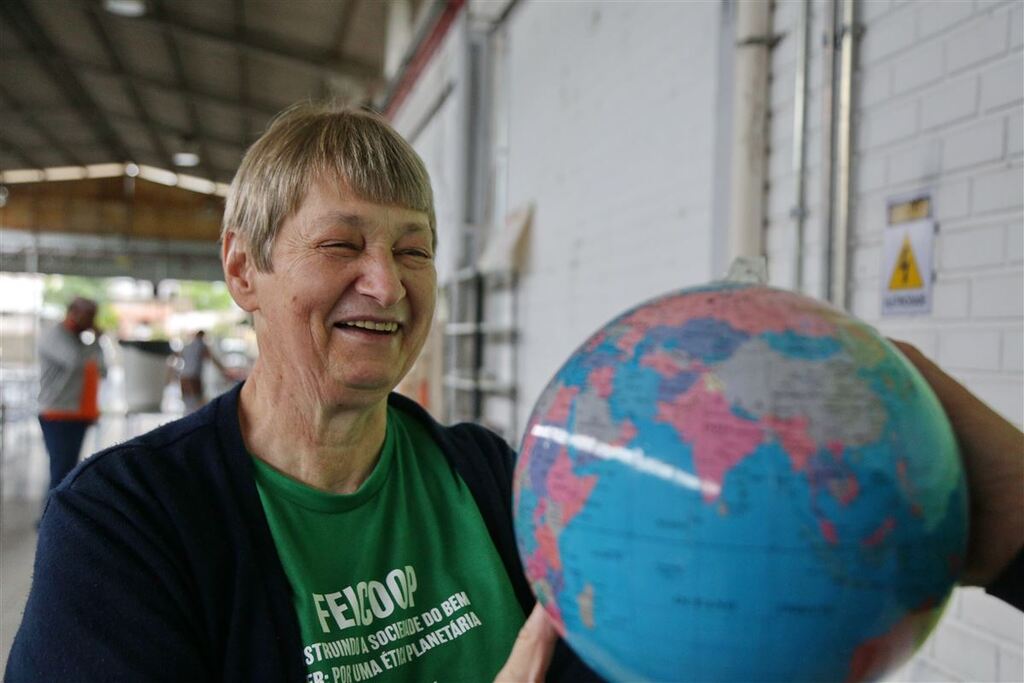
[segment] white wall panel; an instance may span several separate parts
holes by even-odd
[[[670,289],[703,282],[711,278],[713,177],[716,125],[731,126],[731,119],[716,120],[716,73],[721,5],[717,2],[655,3],[599,2],[550,3],[532,2],[519,7],[509,26],[510,87],[508,196],[510,208],[532,202],[536,208],[527,267],[520,284],[520,353],[521,428],[531,406],[557,367],[597,327],[629,306]]]

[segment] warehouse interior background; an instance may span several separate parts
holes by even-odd
[[[0,668],[5,661],[29,584],[36,512],[45,488],[45,456],[35,418],[36,336],[76,293],[100,298],[104,348],[114,367],[102,391],[104,418],[85,443],[88,452],[180,415],[170,357],[198,329],[212,330],[218,355],[242,370],[257,353],[251,329],[223,287],[217,244],[224,195],[242,155],[276,113],[298,100],[328,100],[382,111],[423,157],[433,179],[438,222],[440,304],[433,334],[402,389],[444,421],[478,420],[517,443],[535,400],[568,354],[608,319],[651,296],[721,278],[735,257],[764,258],[768,282],[833,302],[892,337],[912,342],[1018,427],[1024,416],[1024,0],[680,0],[673,2],[481,0],[4,0],[0,8],[0,330],[3,515]],[[958,589],[938,629],[892,681],[1024,681],[1024,617],[976,589]],[[909,307],[893,301],[893,231],[909,220],[930,226],[914,247],[925,299]],[[158,341],[163,354],[140,352]]]

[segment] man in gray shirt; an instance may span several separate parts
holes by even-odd
[[[191,413],[203,406],[206,402],[203,375],[204,362],[209,359],[225,378],[232,380],[240,380],[244,378],[237,373],[225,367],[211,351],[205,341],[205,330],[199,330],[190,343],[185,346],[181,352],[182,366],[180,373],[180,387],[186,413]]]
[[[86,429],[99,418],[98,396],[100,379],[106,370],[102,353],[97,342],[86,344],[81,339],[82,331],[91,330],[99,337],[100,331],[95,324],[97,305],[95,301],[78,296],[69,304],[64,320],[42,334],[39,341],[40,375],[39,420],[50,461],[50,489],[54,488],[77,463]]]

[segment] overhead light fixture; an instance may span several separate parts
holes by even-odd
[[[136,18],[144,16],[147,11],[147,6],[145,0],[104,0],[103,5],[105,10],[114,15],[131,18]]]
[[[175,165],[181,167],[193,167],[198,166],[200,162],[200,158],[197,153],[190,151],[181,151],[173,154],[172,160]]]
[[[181,167],[194,167],[200,164],[199,146],[191,136],[184,138],[178,146],[177,151],[173,153],[172,157],[173,165]]]

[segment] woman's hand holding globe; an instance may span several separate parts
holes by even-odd
[[[952,425],[960,446],[968,483],[970,503],[970,526],[968,550],[962,580],[965,585],[987,586],[997,578],[1024,546],[1024,434],[981,401],[910,344],[892,340],[925,378],[939,399]]]

